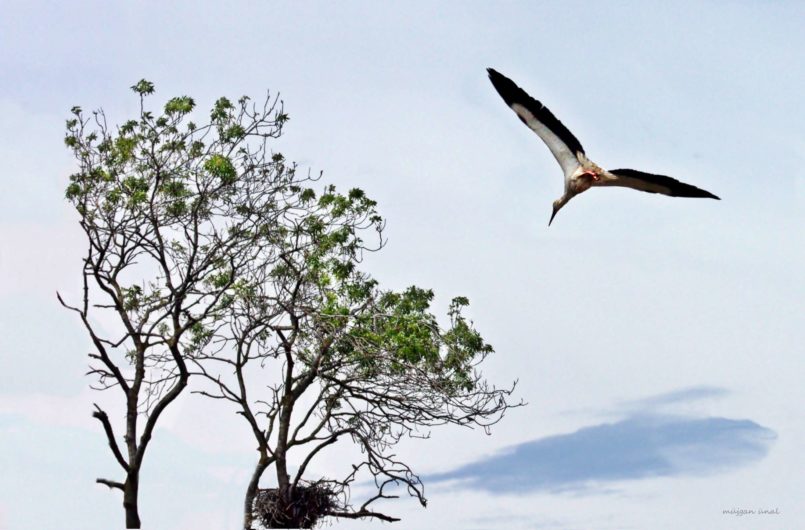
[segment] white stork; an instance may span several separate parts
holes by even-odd
[[[493,69],[487,68],[489,78],[495,88],[506,103],[528,127],[536,133],[548,147],[564,172],[565,180],[564,194],[553,203],[553,210],[549,223],[549,227],[557,213],[569,200],[593,186],[621,186],[652,193],[659,193],[676,197],[695,197],[719,199],[716,195],[668,176],[647,173],[631,169],[605,170],[588,159],[581,144],[571,132],[540,102],[531,97],[511,80]]]

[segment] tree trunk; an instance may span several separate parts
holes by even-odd
[[[263,473],[268,466],[268,459],[264,457],[261,457],[256,466],[249,484],[246,491],[244,502],[244,530],[251,530],[253,521],[253,512],[254,502],[258,489],[260,479]]]
[[[286,383],[286,393],[281,403],[281,409],[279,421],[279,426],[277,442],[274,454],[277,473],[278,487],[281,498],[286,501],[290,501],[290,478],[287,471],[287,464],[286,455],[293,405],[293,399],[290,392],[291,383],[290,376],[292,368],[290,367],[288,379]]]
[[[280,419],[277,444],[274,451],[274,464],[276,468],[278,487],[278,504],[282,515],[278,521],[284,524],[286,519],[290,520],[293,516],[287,512],[291,505],[291,498],[290,477],[287,470],[287,464],[286,455],[291,416],[292,407],[290,398],[286,395],[280,415]]]
[[[131,470],[128,475],[124,485],[123,503],[125,511],[127,529],[141,529],[141,524],[138,511],[138,470]]]

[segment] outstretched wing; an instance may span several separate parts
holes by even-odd
[[[562,168],[566,175],[576,170],[580,166],[577,153],[585,153],[580,143],[570,131],[540,102],[534,99],[512,81],[492,68],[487,68],[490,80],[497,91],[506,103],[528,127],[538,135],[548,147]]]
[[[608,171],[616,179],[606,178],[592,182],[597,186],[618,186],[627,187],[650,193],[657,193],[677,197],[687,197],[710,198],[720,200],[716,195],[692,185],[681,182],[671,177],[643,172],[631,169],[616,169]]]

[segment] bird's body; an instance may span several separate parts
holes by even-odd
[[[673,178],[629,169],[606,170],[588,159],[581,144],[569,130],[541,103],[531,97],[511,80],[489,67],[489,78],[496,90],[521,121],[536,133],[548,147],[564,172],[565,188],[563,196],[555,202],[549,226],[558,211],[573,197],[594,186],[617,186],[628,187],[642,191],[680,197],[702,197],[720,199],[711,193],[691,185],[683,183]]]

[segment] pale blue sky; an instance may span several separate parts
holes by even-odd
[[[540,487],[514,494],[467,488],[455,483],[426,485],[429,507],[405,499],[385,506],[407,528],[734,529],[738,520],[723,509],[778,507],[781,515],[740,518],[740,529],[805,528],[803,373],[805,150],[805,34],[802,2],[427,2],[385,3],[45,2],[0,0],[0,160],[0,241],[0,530],[76,527],[89,530],[122,526],[121,498],[93,481],[116,470],[91,412],[92,393],[86,390],[86,340],[74,320],[56,306],[55,291],[77,293],[83,241],[74,217],[61,197],[73,163],[61,140],[70,106],[103,107],[113,123],[129,118],[138,106],[128,87],[144,76],[156,84],[155,105],[174,95],[189,94],[204,108],[217,97],[280,91],[291,120],[276,148],[341,187],[361,186],[377,201],[388,222],[388,247],[365,264],[387,287],[433,286],[442,309],[457,294],[470,297],[472,318],[498,352],[489,360],[487,375],[501,384],[519,378],[519,394],[530,406],[514,411],[490,435],[464,430],[435,431],[432,440],[401,446],[401,452],[425,476],[479,468],[517,454],[539,471],[546,439],[573,442],[580,433],[591,436],[576,464],[605,461],[613,446],[606,433],[618,432],[652,457],[696,453],[668,473],[629,474],[636,468],[623,458],[622,474],[585,477],[571,489]],[[237,528],[241,498],[254,455],[247,431],[225,407],[212,408],[187,393],[167,416],[145,464],[141,518],[149,529],[193,528],[197,530]],[[619,189],[595,189],[573,200],[547,228],[552,201],[562,193],[561,172],[546,148],[508,110],[485,77],[491,65],[542,101],[575,133],[592,159],[605,167],[629,167],[671,175],[718,194],[722,201],[676,199]],[[745,459],[725,449],[745,442],[759,449]],[[348,451],[338,450],[317,469],[326,474]],[[376,523],[340,522],[336,528],[372,528]],[[696,462],[727,462],[702,474]],[[671,444],[646,447],[658,437]]]

